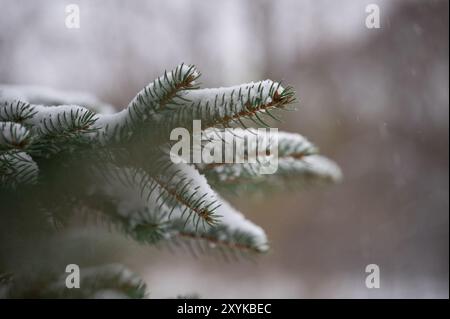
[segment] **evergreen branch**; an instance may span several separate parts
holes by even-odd
[[[122,141],[127,141],[133,136],[138,134],[144,135],[145,131],[148,131],[148,123],[156,123],[160,120],[158,115],[165,110],[167,106],[177,104],[176,100],[182,99],[179,92],[183,91],[198,89],[195,85],[195,81],[200,75],[193,65],[180,64],[173,71],[164,73],[164,75],[158,78],[142,89],[123,111],[114,114],[101,117],[98,124],[103,128],[102,136],[105,140]],[[158,133],[155,129],[152,134]]]
[[[100,100],[89,93],[69,90],[57,90],[49,87],[30,85],[0,85],[0,119],[2,114],[3,103],[10,106],[18,103],[28,105],[43,105],[48,106],[71,105],[81,105],[95,112],[109,114],[114,112],[114,107]],[[8,118],[9,121],[20,122],[12,119]]]
[[[255,163],[262,159],[272,155],[267,152],[276,146],[276,156],[279,158],[290,158],[301,159],[306,156],[316,154],[318,151],[317,147],[300,134],[296,134],[284,132],[269,132],[264,129],[255,129],[251,128],[247,129],[234,128],[233,131],[214,128],[203,131],[203,139],[209,142],[218,143],[222,150],[222,161],[208,164],[197,164],[197,168],[203,173],[207,172],[210,169],[226,165],[226,154],[233,154],[233,163],[245,163],[243,162]],[[241,148],[239,155],[236,151],[237,147]],[[226,138],[228,134],[232,139]]]
[[[115,230],[120,232],[126,236],[140,243],[155,244],[167,237],[168,227],[168,223],[166,219],[167,214],[163,211],[156,212],[149,207],[145,207],[140,210],[134,210],[130,209],[126,215],[121,210],[120,205],[115,198],[110,195],[97,192],[95,194],[88,196],[83,200],[79,202],[80,206],[84,208],[81,212],[83,221],[87,224],[92,222],[105,226],[110,230]]]
[[[37,133],[41,136],[46,136],[56,138],[59,136],[71,136],[83,133],[90,133],[96,131],[93,126],[97,119],[95,113],[89,110],[79,107],[78,107],[67,110],[58,110],[50,116],[44,117]]]
[[[68,96],[56,92],[0,87],[0,188],[3,203],[9,211],[17,209],[21,214],[12,213],[2,219],[21,226],[24,219],[32,228],[39,223],[33,222],[50,215],[54,220],[67,221],[71,211],[81,210],[86,218],[97,218],[140,243],[185,247],[193,253],[217,251],[227,258],[268,251],[268,241],[264,230],[247,219],[217,194],[210,185],[225,190],[273,189],[285,186],[295,187],[312,184],[323,184],[338,181],[342,175],[336,164],[318,154],[315,146],[298,134],[278,133],[271,137],[253,129],[245,130],[250,120],[258,126],[268,126],[268,121],[278,120],[273,111],[277,109],[284,109],[295,100],[292,88],[284,88],[278,83],[269,80],[226,88],[198,89],[196,81],[200,75],[194,67],[182,64],[170,72],[166,72],[139,92],[124,110],[113,114],[97,114],[83,106],[89,106],[89,102],[72,105]],[[244,143],[239,156],[245,157],[248,163],[240,164],[236,157],[234,163],[199,164],[195,167],[186,163],[174,164],[167,149],[170,130],[177,127],[191,128],[194,120],[201,120],[206,142],[216,139],[226,142],[224,128],[239,126],[245,129],[235,129],[232,134],[240,140],[250,135],[258,137],[255,144]],[[115,268],[94,270],[81,282],[87,289],[68,293],[58,278],[45,278],[30,286],[30,290],[10,290],[12,296],[99,297],[98,292],[110,288],[123,296],[142,297],[145,290],[140,282],[114,275],[121,272]],[[278,160],[278,171],[271,175],[261,175],[265,160],[273,157]],[[24,217],[30,208],[38,210],[32,222]],[[267,147],[275,143],[277,155],[267,154]],[[224,152],[238,145],[234,143],[221,145]],[[0,286],[12,282],[0,276]],[[51,106],[59,100],[68,105]],[[16,191],[16,185],[31,184]],[[19,200],[25,199],[27,204],[19,205]]]
[[[7,122],[23,123],[27,120],[32,118],[36,113],[35,108],[29,103],[18,100],[12,101],[3,101],[0,105],[0,121]]]
[[[171,174],[167,171],[163,182],[158,180],[154,184],[155,177],[148,175],[141,170],[113,168],[104,173],[104,180],[93,194],[96,203],[106,200],[106,205],[96,208],[114,221],[118,222],[120,229],[133,238],[141,242],[157,243],[164,236],[172,237],[180,232],[201,234],[207,238],[213,237],[219,240],[239,244],[251,244],[253,248],[262,251],[266,249],[266,238],[262,229],[247,220],[216,194],[209,186],[204,178],[192,167],[185,164],[171,167]],[[214,219],[214,223],[208,223],[208,218],[216,217],[221,219]],[[204,215],[207,210],[209,215]],[[201,222],[204,227],[199,227]],[[235,234],[246,234],[239,236]]]
[[[138,276],[123,266],[118,264],[111,264],[107,265],[80,269],[80,289],[67,289],[65,281],[68,274],[64,274],[58,277],[56,273],[36,274],[33,276],[13,276],[6,285],[6,298],[73,298],[77,299],[82,298],[144,298],[146,295],[146,285]]]
[[[82,145],[86,145],[93,144],[92,136],[98,129],[94,126],[99,117],[93,112],[82,107],[74,106],[60,106],[56,107],[51,107],[53,112],[47,112],[50,110],[45,110],[39,109],[37,115],[40,119],[40,122],[33,121],[33,127],[36,133],[36,138],[34,142],[30,147],[30,152],[35,155],[48,157],[49,155],[61,152],[63,150],[67,150],[72,151]]]
[[[176,217],[180,216],[178,212],[175,219],[170,220],[173,230],[172,240],[176,240],[177,237],[186,238],[193,238],[214,244],[218,244],[219,248],[230,248],[234,247],[242,250],[262,252],[268,251],[267,238],[264,232],[261,228],[245,218],[241,213],[236,210],[222,198],[217,195],[218,200],[220,200],[221,206],[217,208],[217,212],[221,217],[220,221],[214,227],[202,228],[198,228],[194,223],[182,223],[182,220]]]
[[[205,175],[215,188],[237,194],[243,191],[251,191],[256,192],[264,190],[269,191],[281,190],[287,187],[295,189],[302,188],[307,186],[322,185],[339,182],[342,178],[342,174],[338,166],[330,160],[320,155],[309,155],[301,158],[288,157],[278,158],[278,169],[275,174],[261,175],[261,163],[228,164],[217,167],[210,167],[205,171]]]
[[[133,221],[133,225],[139,224],[144,225],[153,225],[157,223],[148,221],[147,215],[157,212],[159,219],[169,220],[179,212],[178,218],[182,218],[186,223],[191,222],[206,227],[215,225],[218,220],[215,211],[219,205],[214,192],[208,187],[199,184],[199,176],[197,171],[186,165],[168,165],[167,169],[147,172],[141,169],[112,167],[100,167],[98,171],[98,194],[102,194],[116,199],[116,204],[120,206],[122,201],[135,203],[126,206],[127,210],[112,214],[122,216],[121,221],[126,225]]]
[[[164,131],[169,131],[176,127],[192,127],[192,121],[197,119],[202,121],[202,129],[206,129],[214,126],[225,127],[236,125],[246,128],[248,127],[242,120],[246,119],[252,121],[258,125],[267,126],[262,115],[274,117],[270,112],[274,109],[279,109],[283,108],[294,101],[294,91],[290,88],[282,88],[280,84],[269,80],[259,82],[245,84],[233,87],[213,89],[202,89],[190,91],[183,91],[181,95],[183,101],[175,105],[170,106],[162,115],[161,123],[164,123]],[[180,107],[180,103],[185,104]]]
[[[233,163],[225,163],[197,164],[198,169],[206,176],[214,187],[235,192],[242,190],[261,190],[265,188],[272,190],[281,189],[285,186],[294,186],[332,183],[341,180],[341,173],[338,167],[332,162],[322,157],[316,155],[318,151],[316,147],[301,135],[283,132],[269,132],[253,129],[244,130],[233,129],[234,138],[242,139],[240,146],[244,148],[240,157],[236,154]],[[233,153],[236,142],[227,143],[226,130],[216,129],[208,129],[204,132],[208,140],[212,140],[222,146],[223,158],[227,152]],[[274,174],[265,175],[261,174],[266,164],[271,161],[277,163],[278,171]],[[272,147],[276,147],[277,154],[268,154],[267,151]],[[249,139],[253,137],[253,142]]]
[[[261,118],[258,113],[266,114],[264,113],[270,114],[270,109],[282,108],[286,105],[291,104],[294,100],[294,93],[291,88],[282,89],[280,86],[282,90],[280,94],[277,93],[278,89],[274,91],[272,98],[264,101],[260,98],[249,99],[244,105],[243,109],[237,112],[227,115],[222,118],[218,118],[214,120],[209,124],[207,124],[207,127],[212,127],[217,126],[228,127],[232,123],[236,123],[236,121],[239,121],[237,124],[241,124],[244,128],[247,128],[245,124],[244,126],[239,120],[243,118],[249,119],[259,125],[266,127],[268,126]],[[230,108],[234,107],[231,104]]]
[[[215,212],[220,205],[220,201],[216,197],[216,195],[210,187],[204,177],[199,174],[197,170],[193,167],[183,163],[178,164],[168,164],[165,169],[152,178],[158,185],[163,194],[167,194],[167,197],[162,197],[161,201],[171,208],[168,218],[170,219],[176,207],[181,210],[181,215],[179,218],[184,219],[186,224],[190,218],[197,229],[201,222],[203,227],[212,226],[218,223],[219,219]]]
[[[90,209],[84,213],[84,219],[87,223],[93,221],[106,225],[109,229],[113,228],[121,232],[126,236],[141,243],[150,244],[171,249],[173,244],[180,248],[186,247],[192,255],[197,256],[197,250],[204,254],[212,254],[219,252],[225,259],[228,255],[236,258],[237,254],[242,257],[248,258],[251,254],[265,252],[255,244],[254,239],[251,235],[237,231],[235,232],[229,232],[225,226],[221,225],[201,231],[195,230],[191,227],[186,227],[185,221],[181,219],[167,218],[167,209],[163,213],[156,211],[152,212],[149,210],[132,213],[141,217],[139,221],[126,218],[117,213],[117,206],[113,198],[104,197],[96,195],[83,204]]]
[[[177,235],[184,239],[205,241],[208,245],[208,247],[213,249],[224,248],[232,250],[237,250],[243,253],[260,253],[265,251],[258,249],[252,241],[252,237],[245,234],[241,234],[237,233],[232,236],[232,239],[224,240],[219,238],[221,237],[216,235],[200,234],[195,232],[181,231]]]
[[[162,181],[157,179],[154,179],[159,186],[168,194],[169,194],[176,204],[172,203],[171,206],[175,208],[177,204],[185,208],[182,215],[188,214],[188,218],[192,216],[192,212],[194,214],[193,219],[198,219],[204,221],[208,225],[213,225],[218,222],[214,215],[214,211],[210,211],[208,208],[208,205],[204,205],[204,201],[200,202],[206,196],[204,195],[195,197],[196,193],[197,195],[198,188],[193,188],[193,192],[189,193],[192,189],[190,189],[191,183],[188,181],[181,180],[177,186],[182,190],[181,194],[176,188],[171,188]],[[162,202],[169,202],[170,204],[170,200],[165,200]],[[213,200],[212,204],[216,204]],[[188,211],[191,213],[186,213]]]
[[[32,184],[36,183],[38,175],[39,170],[37,164],[33,160],[27,153],[23,152],[10,151],[0,154],[0,186],[5,187],[10,187],[14,188],[20,184]]]
[[[0,153],[2,152],[14,150],[25,150],[30,143],[31,139],[30,131],[20,124],[15,123],[11,122],[0,122]]]

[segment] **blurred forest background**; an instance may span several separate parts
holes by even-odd
[[[272,248],[269,255],[259,257],[255,263],[244,261],[226,263],[208,256],[194,258],[187,252],[172,253],[138,245],[109,232],[99,232],[92,228],[71,230],[71,238],[85,260],[100,258],[109,262],[123,262],[147,281],[151,297],[170,297],[195,293],[201,297],[332,298],[449,297],[449,1],[397,0],[393,1],[361,0],[202,1],[198,0],[142,1],[48,1],[0,0],[0,83],[45,85],[61,89],[88,91],[119,108],[124,107],[138,91],[164,71],[182,62],[195,64],[203,74],[201,81],[204,87],[224,86],[269,78],[294,86],[299,98],[298,112],[284,113],[284,123],[276,125],[281,129],[301,133],[320,146],[323,154],[337,160],[346,178],[341,184],[325,189],[273,194],[253,199],[234,198],[232,203],[268,232]],[[365,28],[365,6],[370,3],[379,4],[381,11],[381,29]],[[81,29],[65,28],[65,4],[74,3],[80,5]],[[381,270],[381,289],[365,288],[365,265],[377,263]],[[96,239],[96,245],[82,239],[86,235]]]

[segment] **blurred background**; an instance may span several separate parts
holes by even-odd
[[[297,112],[284,113],[284,122],[277,125],[279,129],[301,133],[317,144],[323,154],[337,161],[346,177],[341,184],[325,189],[273,194],[253,199],[232,198],[233,204],[266,230],[271,241],[272,251],[254,262],[226,262],[207,256],[196,258],[185,252],[170,253],[139,245],[113,234],[100,235],[96,229],[74,230],[71,236],[75,242],[86,233],[100,238],[107,243],[100,248],[83,242],[84,248],[94,256],[102,255],[108,262],[122,262],[141,275],[149,285],[150,297],[173,297],[195,293],[202,298],[386,298],[449,297],[449,1],[396,0],[392,1],[366,0],[191,1],[47,1],[0,0],[0,83],[45,85],[60,89],[88,91],[121,109],[143,87],[167,69],[171,69],[182,62],[195,64],[202,73],[201,83],[205,87],[224,86],[265,79],[282,80],[296,89],[299,100]],[[381,289],[367,289],[365,285],[365,266],[372,263],[379,265],[381,273]],[[80,6],[80,29],[65,28],[65,6],[71,2]],[[366,7],[370,2],[380,6],[381,29],[369,29],[365,27]]]

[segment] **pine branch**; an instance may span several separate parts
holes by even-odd
[[[243,233],[236,233],[226,239],[221,238],[220,233],[226,233],[226,229],[222,229],[221,230],[219,226],[218,229],[215,229],[213,234],[200,234],[196,232],[181,231],[177,233],[178,236],[184,239],[199,241],[205,241],[208,247],[212,249],[222,249],[237,250],[241,253],[259,253],[264,252],[264,249],[260,249],[254,242],[252,237],[247,235]]]
[[[292,88],[283,88],[279,83],[268,80],[225,88],[199,89],[196,82],[200,74],[194,67],[182,64],[149,84],[121,111],[114,113],[100,101],[87,99],[85,103],[71,95],[40,89],[0,86],[0,197],[9,198],[7,205],[23,212],[9,215],[17,225],[29,221],[24,211],[37,207],[53,220],[68,220],[72,211],[81,210],[87,219],[95,218],[140,243],[185,247],[194,254],[215,251],[227,258],[235,258],[268,251],[268,241],[264,230],[247,219],[211,188],[227,191],[256,190],[322,184],[339,181],[342,174],[335,163],[319,155],[316,147],[300,135],[280,132],[272,136],[247,127],[250,121],[259,126],[268,126],[267,121],[278,120],[273,111],[285,108],[295,100]],[[217,139],[223,143],[222,151],[241,149],[234,162],[190,165],[183,162],[175,165],[170,154],[170,131],[176,127],[192,128],[194,120],[201,120],[205,143]],[[124,296],[143,296],[143,286],[136,281],[114,275],[116,270],[94,270],[83,282],[88,289],[69,295],[61,290],[61,283],[50,278],[42,279],[46,283],[39,296],[73,297],[98,296],[97,292],[106,288],[116,290]],[[254,144],[226,144],[225,128],[242,127],[232,132],[235,138],[244,139],[249,135],[258,137]],[[267,159],[278,159],[278,170],[274,175],[260,175]],[[276,156],[260,145],[276,146]],[[26,205],[13,205],[18,199],[26,201]],[[104,108],[107,114],[95,113]],[[248,162],[241,164],[239,156]],[[17,185],[28,185],[17,190]],[[35,220],[43,214],[34,214]]]
[[[220,206],[220,202],[217,198],[215,193],[209,186],[206,180],[198,172],[194,167],[183,163],[170,165],[164,172],[153,178],[163,192],[166,197],[162,197],[162,202],[171,208],[168,218],[170,218],[177,207],[181,212],[180,219],[190,220],[198,228],[201,222],[202,227],[213,226],[220,220],[220,216],[217,216],[216,211]]]
[[[234,128],[231,130],[213,128],[205,130],[202,138],[207,142],[216,143],[221,146],[222,152],[222,160],[218,163],[214,162],[206,165],[201,163],[197,164],[200,171],[205,172],[212,168],[222,166],[227,164],[226,157],[227,153],[233,155],[233,162],[238,163],[242,163],[246,162],[255,163],[261,159],[271,155],[275,155],[280,158],[291,158],[300,159],[306,156],[319,153],[317,147],[304,137],[298,134],[283,132],[274,132],[252,128],[246,129]],[[271,148],[275,148],[277,154],[268,154]]]
[[[144,298],[146,295],[146,285],[138,276],[123,266],[118,264],[111,264],[107,265],[80,269],[80,289],[67,289],[65,281],[67,276],[66,273],[58,277],[56,273],[36,274],[33,276],[18,276],[10,275],[7,281],[0,283],[0,287],[5,290],[5,298],[73,298],[77,299],[84,298]]]
[[[81,107],[73,106],[61,106],[53,108],[55,110],[40,110],[39,116],[40,120],[38,124],[34,121],[26,121],[32,123],[37,136],[30,148],[31,154],[48,157],[52,154],[58,153],[62,151],[73,151],[83,145],[93,144],[92,135],[98,130],[95,126],[98,116],[91,111]]]
[[[166,109],[168,105],[179,105],[177,101],[181,99],[180,91],[196,90],[195,81],[200,75],[193,65],[190,66],[181,64],[172,71],[163,73],[165,74],[158,78],[142,89],[123,111],[110,115],[105,115],[99,119],[98,126],[104,128],[102,136],[105,140],[122,141],[127,141],[133,136],[137,134],[143,135],[149,139],[153,135],[145,134],[152,125],[156,125],[160,120],[160,114]],[[157,130],[153,129],[151,134],[161,134]]]
[[[0,101],[0,118],[19,124],[1,124],[0,129],[0,133],[3,137],[0,136],[0,151],[6,148],[18,148],[24,150],[25,145],[27,150],[32,156],[44,157],[48,157],[63,151],[72,151],[79,148],[83,145],[98,144],[94,138],[98,129],[95,124],[100,116],[83,107],[74,105],[46,106],[30,104],[19,100],[7,101]],[[8,141],[15,143],[7,145]],[[9,128],[10,132],[6,132]]]
[[[20,184],[32,184],[36,183],[38,175],[39,170],[37,165],[29,155],[24,152],[17,152],[13,151],[0,154],[0,187],[13,188],[17,187]]]
[[[264,191],[268,192],[279,191],[287,188],[296,189],[314,186],[319,186],[339,182],[342,178],[342,173],[336,164],[330,160],[320,155],[310,155],[298,159],[290,157],[282,158],[278,159],[278,169],[275,174],[261,175],[262,164],[258,163],[230,164],[222,165],[215,167],[210,167],[205,171],[205,175],[214,187],[220,190],[238,194],[243,191],[259,192]]]
[[[234,245],[243,247],[247,245],[249,249],[263,251],[267,249],[266,244],[267,239],[262,229],[247,220],[214,192],[209,186],[204,177],[200,175],[193,167],[183,164],[172,167],[171,174],[165,174],[165,183],[160,181],[153,183],[154,179],[141,170],[113,168],[103,173],[105,182],[101,182],[88,205],[106,216],[122,231],[139,242],[155,243],[163,239],[173,238],[181,233],[192,236],[197,233],[200,239],[214,239],[221,242],[226,246]],[[204,214],[209,208],[208,215]],[[97,203],[104,203],[100,207]],[[211,217],[215,217],[212,224]]]
[[[115,111],[114,107],[100,100],[96,97],[86,92],[59,90],[43,86],[27,85],[0,85],[0,100],[9,107],[16,104],[16,103],[28,105],[32,104],[37,105],[53,106],[66,105],[81,105],[91,110],[92,111],[104,114],[109,114]],[[6,121],[1,118],[2,114],[2,106],[0,103],[0,120]],[[6,120],[20,123],[20,120],[16,120],[9,118]]]
[[[318,150],[314,145],[301,135],[283,132],[266,132],[254,129],[241,130],[233,129],[233,138],[243,140],[239,147],[243,147],[240,158],[236,155],[233,163],[225,163],[197,164],[198,169],[203,173],[215,188],[235,193],[242,191],[274,191],[289,187],[293,187],[319,185],[338,182],[341,178],[341,173],[337,165],[323,157],[317,155]],[[206,139],[222,145],[222,154],[224,158],[226,152],[233,152],[237,146],[235,141],[228,142],[226,134],[230,134],[227,130],[210,129],[205,132]],[[278,168],[277,173],[266,175],[261,173],[269,160],[276,161]],[[266,154],[271,147],[276,147],[276,154]],[[253,138],[253,143],[249,142],[248,138]]]
[[[25,150],[30,143],[31,139],[31,135],[28,129],[26,129],[23,125],[11,122],[0,122],[0,154],[3,152],[15,150],[19,151],[20,150]]]
[[[210,89],[203,89],[181,92],[180,96],[173,104],[168,106],[166,111],[162,116],[161,122],[165,125],[164,132],[169,131],[176,127],[191,127],[193,120],[202,120],[202,129],[219,126],[220,127],[228,127],[235,125],[247,128],[243,120],[250,120],[258,125],[267,126],[264,117],[273,119],[276,118],[271,112],[275,109],[281,109],[294,101],[294,91],[290,88],[283,88],[279,83],[268,80],[259,82],[251,83],[226,88]]]
[[[172,230],[170,240],[185,239],[193,239],[206,242],[210,244],[216,244],[218,249],[229,248],[235,248],[242,251],[263,253],[268,250],[267,238],[263,230],[248,220],[239,212],[223,199],[218,196],[221,206],[216,211],[221,217],[220,221],[213,227],[198,227],[193,222],[187,223],[182,220],[177,218],[170,220],[170,226]]]
[[[0,121],[7,122],[23,123],[25,121],[30,119],[37,114],[33,106],[26,102],[18,100],[8,101],[6,100],[2,102],[4,103],[0,103]]]
[[[97,173],[97,192],[115,199],[120,207],[122,198],[124,202],[129,202],[132,197],[134,205],[128,205],[129,211],[123,210],[118,214],[131,220],[135,220],[140,224],[148,224],[147,219],[142,217],[142,212],[148,211],[157,213],[159,217],[170,221],[173,215],[179,214],[178,218],[184,219],[186,223],[190,220],[198,226],[207,227],[215,224],[218,220],[215,211],[220,204],[214,193],[194,168],[184,164],[182,165],[170,165],[162,171],[156,169],[157,175],[154,171],[146,172],[141,169],[110,167],[106,169],[100,167]],[[141,212],[136,216],[135,212]]]

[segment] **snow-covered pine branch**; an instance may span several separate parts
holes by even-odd
[[[161,114],[162,120],[165,124],[168,131],[178,126],[190,128],[194,119],[202,119],[202,129],[214,127],[226,127],[235,126],[248,127],[242,120],[248,120],[252,121],[258,125],[266,125],[267,118],[276,118],[272,113],[274,109],[279,109],[284,107],[294,101],[294,94],[291,88],[283,88],[279,83],[268,80],[259,82],[243,84],[237,86],[222,88],[193,90],[180,92],[180,94],[173,104],[169,104],[165,112]]]
[[[27,153],[23,152],[5,152],[0,154],[0,185],[7,188],[16,187],[22,184],[35,184],[37,180],[39,171],[38,167],[36,163]]]
[[[17,123],[9,122],[0,122],[0,151],[24,150],[30,143],[30,133],[28,129],[22,125]]]
[[[199,173],[193,166],[183,163],[172,166],[162,174],[156,177],[149,176],[144,170],[128,168],[124,169],[111,168],[103,178],[99,176],[100,184],[91,190],[91,199],[89,203],[91,207],[96,208],[128,235],[141,242],[156,243],[162,240],[177,241],[185,239],[193,239],[224,248],[234,248],[248,252],[261,252],[267,250],[267,239],[263,230],[248,220],[212,190],[204,176]],[[103,208],[114,206],[113,210]]]
[[[101,130],[103,139],[118,141],[128,140],[134,135],[148,132],[145,137],[149,139],[154,135],[160,136],[161,132],[159,129],[161,125],[161,114],[171,105],[179,106],[184,102],[180,92],[185,91],[194,90],[198,88],[194,81],[201,75],[193,65],[189,65],[181,64],[171,71],[164,74],[149,84],[137,94],[125,109],[117,113],[103,116],[99,120],[97,125]]]
[[[242,143],[243,149],[241,153],[247,157],[236,163],[221,163],[201,164],[197,165],[199,169],[207,178],[214,187],[223,190],[228,190],[234,193],[247,190],[260,191],[264,189],[274,191],[289,187],[295,188],[307,186],[335,183],[341,180],[342,174],[338,166],[332,161],[318,154],[318,148],[299,134],[280,132],[268,134],[263,134],[257,129],[233,129],[233,134],[236,138],[244,140],[249,136],[256,136],[255,143]],[[269,139],[276,140],[278,169],[275,174],[261,175],[261,167],[265,165],[265,158],[273,155],[266,155],[266,150],[257,150],[258,145],[269,145],[273,142]],[[231,134],[225,130],[217,129],[209,129],[204,132],[205,140],[219,140],[223,145],[224,153],[236,146],[232,143],[228,143],[224,134]],[[249,156],[256,157],[253,162],[249,160]]]
[[[82,298],[111,299],[129,299],[144,298],[146,294],[146,285],[139,277],[124,266],[119,264],[109,264],[105,265],[90,267],[80,269],[80,286],[83,289],[67,289],[66,284],[67,273],[60,274],[51,272],[44,274],[47,280],[43,286],[42,277],[35,278],[28,276],[16,276],[12,274],[4,275],[4,279],[0,275],[0,298],[48,298],[52,299],[59,298],[74,298],[78,299]]]
[[[109,104],[102,101],[89,93],[76,91],[58,90],[44,86],[26,85],[0,85],[0,100],[9,103],[8,112],[10,114],[15,114],[10,110],[15,109],[17,101],[19,101],[19,110],[25,111],[25,114],[33,114],[28,110],[29,106],[24,102],[32,103],[36,105],[54,106],[65,105],[78,105],[83,106],[97,113],[106,114],[110,114],[115,112],[115,108]],[[0,120],[5,121],[2,112],[0,112]],[[8,119],[17,123],[18,120]]]
[[[268,250],[268,239],[263,229],[247,219],[215,191],[260,190],[335,182],[341,179],[341,172],[335,163],[318,154],[317,148],[305,138],[297,134],[280,132],[276,134],[278,166],[277,173],[270,175],[260,175],[260,161],[204,164],[200,163],[172,162],[170,131],[179,126],[191,131],[194,120],[201,120],[202,134],[206,141],[218,138],[223,141],[224,128],[236,127],[232,133],[240,139],[249,134],[258,136],[256,144],[244,144],[239,152],[247,157],[252,154],[264,157],[273,156],[258,149],[259,140],[270,145],[273,141],[253,129],[247,129],[249,124],[267,127],[270,120],[278,120],[275,112],[290,105],[295,99],[293,90],[270,80],[255,82],[224,88],[200,89],[196,82],[200,74],[194,66],[182,64],[144,87],[126,107],[114,113],[113,107],[89,95],[37,87],[0,86],[0,197],[2,206],[9,209],[0,218],[11,218],[6,222],[0,221],[0,226],[8,224],[8,232],[14,232],[10,225],[18,225],[16,236],[21,237],[20,231],[22,223],[33,222],[41,218],[44,226],[49,222],[70,220],[70,215],[76,211],[92,217],[100,216],[106,223],[114,225],[127,236],[141,243],[187,247],[192,253],[218,251],[225,255],[260,253]],[[106,275],[107,281],[127,286],[128,279]],[[86,284],[89,288],[84,296],[92,295],[103,284]],[[142,285],[131,283],[130,289],[142,297]],[[58,286],[48,294],[59,296]],[[224,150],[235,146],[224,143]],[[107,275],[111,271],[98,270]]]

